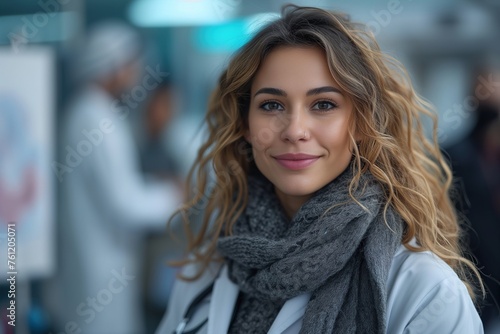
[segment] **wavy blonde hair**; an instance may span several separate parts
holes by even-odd
[[[436,118],[430,105],[416,94],[404,69],[396,60],[382,53],[372,34],[362,25],[350,22],[344,14],[307,7],[289,6],[283,8],[282,17],[266,26],[238,51],[223,72],[211,97],[205,120],[208,127],[208,139],[200,149],[195,163],[189,172],[188,189],[192,189],[194,178],[196,190],[177,212],[183,219],[191,258],[175,263],[179,265],[194,262],[201,264],[197,278],[216,256],[216,243],[219,236],[231,234],[232,226],[243,211],[247,202],[247,176],[255,167],[249,144],[244,140],[249,106],[251,83],[265,57],[278,46],[305,47],[319,47],[324,50],[331,73],[339,85],[351,98],[354,109],[353,122],[362,139],[356,142],[352,136],[355,171],[350,187],[351,195],[358,185],[361,174],[368,171],[382,184],[386,192],[386,208],[390,205],[399,213],[406,224],[402,242],[411,251],[430,250],[446,262],[468,286],[470,295],[475,297],[470,283],[473,272],[482,288],[480,276],[473,263],[463,256],[461,242],[463,234],[449,195],[452,179],[452,174],[439,149],[436,133]],[[431,117],[434,123],[434,136],[432,142],[425,137],[421,122],[421,116]],[[190,215],[203,208],[203,220],[200,227],[192,227]],[[408,243],[415,237],[419,243],[417,248]]]

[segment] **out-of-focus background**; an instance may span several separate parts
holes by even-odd
[[[230,56],[264,24],[278,15],[284,0],[28,0],[0,1],[0,334],[14,333],[153,333],[164,312],[175,271],[164,263],[182,254],[182,248],[166,234],[166,220],[183,198],[183,182],[204,135],[199,128],[211,90]],[[407,67],[417,91],[436,106],[439,116],[438,139],[452,161],[458,189],[457,206],[468,221],[469,246],[484,275],[489,294],[481,315],[489,333],[500,333],[500,318],[495,299],[500,299],[500,67],[500,0],[399,0],[303,1],[293,3],[346,11],[354,20],[366,23],[376,36],[382,48],[400,60]],[[15,314],[10,304],[15,299]]]

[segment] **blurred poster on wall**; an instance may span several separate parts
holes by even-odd
[[[55,81],[55,56],[49,47],[26,47],[21,51],[6,47],[0,49],[0,277],[3,281],[8,272],[15,272],[20,280],[46,277],[54,271],[55,259],[54,245],[55,239],[54,182],[50,163],[54,158]]]

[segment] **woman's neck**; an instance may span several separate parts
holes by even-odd
[[[310,195],[296,195],[298,196],[285,194],[275,187],[275,192],[287,218],[291,220],[296,213],[304,203],[308,201],[312,196]]]

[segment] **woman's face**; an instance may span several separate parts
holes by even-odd
[[[271,52],[265,59],[255,76],[251,89],[248,129],[244,137],[252,146],[253,155],[258,169],[274,184],[276,193],[289,217],[292,217],[302,204],[310,198],[312,194],[333,180],[347,168],[352,155],[352,144],[348,133],[349,119],[353,111],[352,103],[348,96],[342,91],[330,73],[324,51],[319,48],[279,47]]]

